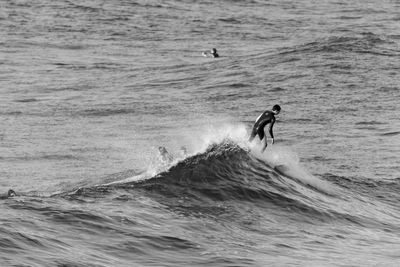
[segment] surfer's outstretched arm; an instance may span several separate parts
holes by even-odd
[[[275,122],[275,119],[273,119],[270,124],[269,127],[269,133],[272,139],[271,144],[274,144],[274,139],[273,130],[273,126]]]

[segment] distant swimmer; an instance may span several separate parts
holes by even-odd
[[[0,194],[0,199],[6,199],[11,197],[15,197],[16,195],[15,191],[11,189],[9,190],[7,191],[9,192],[2,194]]]
[[[215,58],[219,57],[219,56],[216,49],[214,48],[210,51],[206,51],[201,54],[205,57],[211,57]]]
[[[166,149],[166,148],[161,146],[158,148],[159,152],[159,157],[160,161],[162,161],[164,163],[171,163],[173,160],[173,158]]]
[[[272,111],[268,110],[264,111],[256,120],[252,130],[251,135],[248,142],[252,142],[256,135],[258,135],[260,139],[260,142],[263,138],[264,140],[264,146],[262,150],[263,153],[267,147],[267,138],[264,131],[264,127],[268,124],[269,124],[269,133],[272,139],[271,145],[275,143],[274,142],[273,127],[276,120],[274,115],[278,115],[280,113],[281,107],[278,105],[274,105],[272,109]]]

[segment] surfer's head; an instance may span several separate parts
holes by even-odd
[[[212,48],[211,50],[202,52],[202,55],[206,57],[219,57],[218,53],[217,52],[216,48]]]
[[[280,113],[281,109],[282,108],[278,105],[274,105],[272,109],[272,113],[273,111],[275,115],[278,115]]]
[[[14,190],[10,189],[7,194],[9,196],[7,197],[12,197],[16,196],[16,194]]]
[[[217,52],[216,48],[213,48],[211,51],[211,52],[214,58],[215,57],[219,57],[218,53]]]

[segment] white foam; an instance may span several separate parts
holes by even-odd
[[[126,178],[125,179],[112,182],[104,184],[101,184],[101,186],[107,186],[112,185],[123,184],[131,182],[138,182],[153,177],[152,174],[153,173],[145,172],[143,173],[141,173],[141,174]]]
[[[247,146],[247,130],[245,125],[241,124],[234,124],[224,123],[218,126],[212,125],[202,130],[197,141],[194,145],[194,152],[199,153],[203,152],[211,145],[220,143],[227,139],[231,140],[239,145],[244,147]]]
[[[262,144],[257,137],[250,143],[248,142],[249,134],[245,125],[243,124],[233,124],[225,123],[217,126],[210,126],[206,129],[204,129],[198,139],[198,143],[194,146],[197,153],[204,152],[211,144],[224,142],[223,141],[228,138],[246,150],[250,150],[252,154],[280,172],[284,175],[293,179],[298,180],[305,184],[307,184],[327,193],[332,194],[333,190],[331,185],[307,172],[305,168],[301,165],[299,155],[288,147],[277,144],[271,145],[270,143],[264,152],[261,152]]]
[[[305,168],[300,163],[299,155],[288,147],[277,144],[273,145],[269,144],[266,150],[262,153],[262,143],[256,137],[251,144],[248,142],[249,134],[245,124],[235,124],[227,122],[216,125],[204,124],[202,128],[198,129],[196,133],[188,132],[188,138],[183,138],[191,141],[187,144],[179,143],[178,146],[185,146],[188,151],[187,155],[183,156],[178,153],[174,153],[174,149],[168,148],[168,150],[174,157],[173,161],[168,163],[161,162],[154,156],[149,165],[146,171],[141,174],[118,182],[122,183],[125,182],[138,181],[148,179],[166,170],[175,165],[180,161],[191,155],[205,152],[208,147],[213,144],[219,144],[228,139],[245,149],[251,151],[252,155],[264,161],[270,166],[280,172],[285,176],[309,185],[331,194],[333,193],[332,185],[318,178],[307,172]],[[156,150],[153,155],[157,155]]]
[[[273,145],[268,145],[267,149],[263,153],[260,151],[260,147],[251,146],[251,153],[258,158],[264,161],[269,165],[279,172],[288,177],[293,179],[298,180],[303,183],[311,186],[316,188],[329,194],[334,194],[334,189],[332,185],[316,177],[311,174],[301,165],[300,160],[297,154],[288,147],[277,144]]]

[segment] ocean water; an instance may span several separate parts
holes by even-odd
[[[373,1],[363,0],[225,1],[43,0],[1,0],[0,5],[0,191],[0,266],[328,266],[398,266],[400,259],[400,87],[400,2],[395,0]],[[274,127],[275,142],[262,154],[260,142],[247,143],[249,133],[255,118],[277,103],[283,108]],[[201,52],[216,47],[220,58],[204,58]],[[170,160],[161,159],[158,150],[161,145],[169,152]],[[13,189],[17,196],[7,197],[8,189]]]

